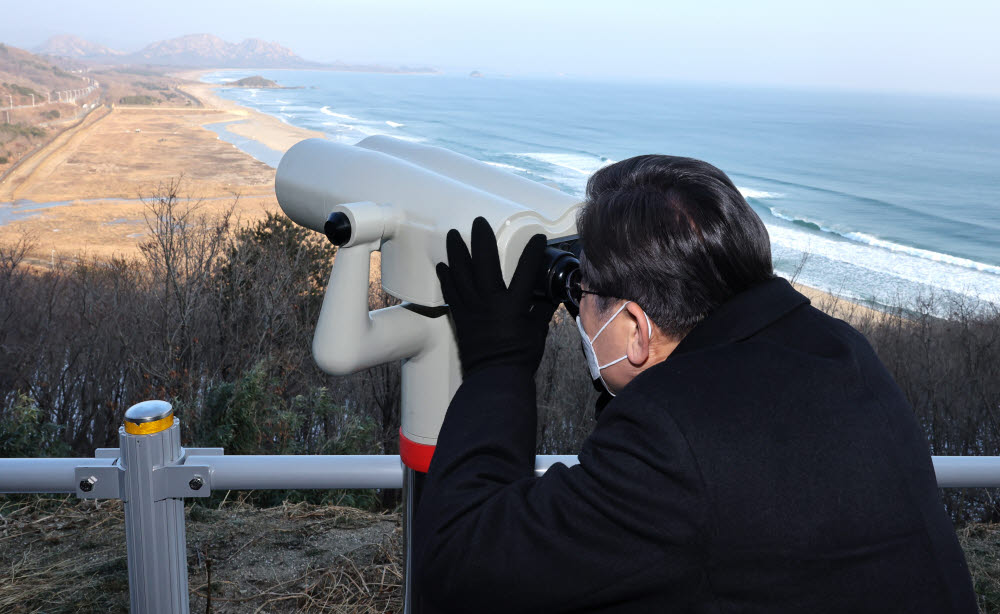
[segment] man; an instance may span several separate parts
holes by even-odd
[[[773,271],[767,231],[726,175],[706,162],[670,156],[640,156],[606,167],[592,176],[577,224],[582,246],[579,321],[593,375],[612,396],[572,468],[557,464],[541,477],[534,477],[536,414],[534,380],[553,307],[533,298],[531,290],[544,242],[540,235],[528,243],[508,289],[502,280],[494,235],[484,219],[473,224],[471,255],[456,231],[448,235],[448,264],[439,264],[439,277],[454,320],[465,377],[447,412],[414,521],[414,566],[424,612],[840,612],[977,612],[967,565],[940,500],[928,448],[904,397],[865,339],[846,323],[821,313]]]

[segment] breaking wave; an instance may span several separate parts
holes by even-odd
[[[842,231],[828,227],[818,222],[786,214],[774,207],[770,207],[770,211],[773,216],[814,231],[831,234],[846,240],[895,253],[925,260],[997,275],[1000,275],[1000,266],[983,263],[960,257],[897,243],[868,234],[854,231]]]
[[[356,118],[349,115],[337,113],[331,110],[329,106],[323,106],[320,110],[323,114],[341,119],[352,121],[361,121]]]

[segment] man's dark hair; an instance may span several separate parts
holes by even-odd
[[[715,166],[696,159],[663,155],[643,155],[617,162],[594,173],[587,183],[586,201],[578,215],[577,226],[582,246],[581,271],[587,288],[608,296],[635,301],[668,336],[683,337],[704,317],[739,292],[774,276],[769,237],[764,225],[729,178]],[[615,300],[597,296],[600,312],[605,313]]]

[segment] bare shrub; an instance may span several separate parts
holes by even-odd
[[[144,330],[152,333],[146,340],[147,350],[152,356],[147,365],[155,369],[149,375],[166,386],[172,393],[190,396],[197,385],[196,369],[205,362],[202,352],[213,352],[205,335],[214,323],[208,319],[216,285],[216,273],[223,260],[230,233],[236,201],[219,216],[212,218],[200,213],[202,202],[180,196],[181,184],[180,179],[161,184],[154,196],[143,200],[146,207],[145,218],[150,238],[139,245],[144,261],[150,289]]]
[[[858,318],[854,324],[868,339],[910,402],[927,438],[933,455],[1000,455],[1000,306],[971,299],[953,298],[947,300],[931,296],[918,299],[914,304],[904,306],[897,303],[888,316],[870,316]],[[942,492],[949,509],[956,521],[980,520],[994,522],[1000,520],[1000,500],[996,489],[947,489]]]

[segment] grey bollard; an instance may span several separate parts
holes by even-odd
[[[122,473],[121,497],[124,502],[128,569],[131,611],[135,614],[188,614],[189,607],[184,504],[183,498],[158,498],[165,489],[156,487],[153,469],[176,462],[182,454],[179,435],[179,423],[174,417],[171,405],[163,401],[146,401],[133,406],[126,411],[124,424],[119,430]]]

